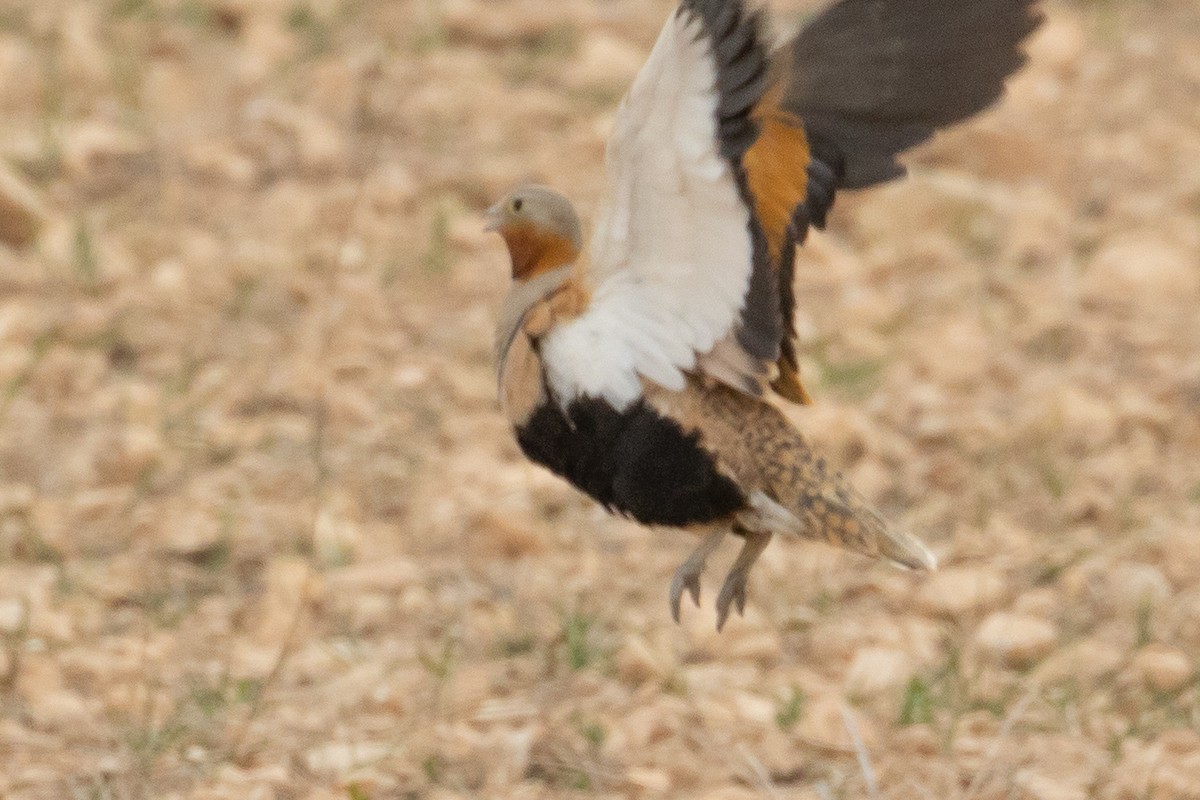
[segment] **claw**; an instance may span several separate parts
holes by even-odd
[[[678,624],[681,619],[681,602],[685,588],[696,606],[700,606],[700,578],[704,571],[708,556],[717,549],[727,532],[723,529],[718,529],[708,535],[686,560],[681,564],[674,574],[669,591],[669,601],[673,619]]]
[[[682,575],[682,569],[676,572],[670,587],[670,601],[672,616],[675,622],[679,624],[681,617],[681,602],[685,588],[696,606],[700,605],[700,578],[699,574]]]
[[[731,606],[735,607],[740,616],[744,616],[746,600],[746,589],[748,574],[744,572],[739,571],[728,574],[716,602],[716,607],[718,616],[717,623],[718,633],[722,630],[728,617]]]
[[[740,616],[744,616],[748,581],[751,568],[771,540],[772,534],[767,532],[740,530],[746,542],[726,577],[716,601],[718,633],[722,630],[728,617],[731,606],[736,607]]]

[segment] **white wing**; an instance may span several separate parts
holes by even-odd
[[[721,128],[731,89],[743,115],[762,90],[760,53],[757,74],[745,75],[741,86],[718,74],[722,67],[709,34],[741,38],[740,65],[748,47],[757,47],[757,20],[745,18],[737,0],[685,2],[680,12],[668,19],[650,56],[622,105],[607,152],[608,194],[593,235],[591,277],[595,292],[584,314],[552,330],[540,344],[550,386],[562,404],[584,395],[605,399],[620,410],[641,396],[641,377],[670,389],[683,389],[685,372],[733,330],[745,301],[755,258],[749,216],[732,163],[722,151],[731,133]]]

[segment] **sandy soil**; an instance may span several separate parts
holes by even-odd
[[[717,636],[710,601],[671,624],[666,582],[692,541],[615,520],[519,456],[494,405],[490,329],[508,277],[502,244],[482,232],[479,211],[514,182],[531,177],[568,189],[590,213],[600,188],[602,147],[617,103],[672,5],[665,0],[310,0],[10,0],[0,6],[0,220],[0,389],[0,796],[7,798],[872,798],[1177,800],[1200,797],[1200,17],[1195,0],[1058,2],[1003,106],[915,154],[910,180],[840,200],[830,228],[802,252],[797,288],[805,373],[819,403],[790,414],[889,516],[928,539],[944,565],[933,577],[910,576],[814,544],[774,543],[754,577],[748,613]],[[780,29],[794,28],[814,3],[772,2]]]

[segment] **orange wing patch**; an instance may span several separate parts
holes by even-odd
[[[755,210],[768,240],[769,253],[773,267],[782,274],[785,248],[793,245],[787,233],[796,208],[806,200],[807,186],[807,169],[810,157],[809,145],[800,118],[778,107],[781,82],[760,101],[753,114],[760,127],[759,137],[742,159],[748,185],[755,202]],[[796,403],[811,404],[811,398],[801,383],[793,347],[785,341],[784,354],[777,363],[778,375],[772,382],[772,388],[782,397]],[[782,313],[789,316],[793,309],[785,308]],[[780,275],[780,280],[790,280],[790,269],[788,276]],[[791,318],[785,320],[790,333]]]
[[[801,383],[798,368],[792,364],[788,358],[782,358],[777,362],[779,369],[779,374],[771,383],[772,388],[782,397],[792,402],[803,405],[812,405],[812,398]]]
[[[757,213],[768,237],[773,262],[777,264],[787,238],[787,230],[795,210],[806,199],[807,185],[807,168],[810,156],[808,143],[800,118],[779,108],[776,102],[778,91],[771,91],[757,106],[753,115],[760,127],[759,137],[742,159],[749,187],[755,199]]]

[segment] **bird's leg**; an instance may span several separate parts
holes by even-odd
[[[750,570],[772,539],[773,534],[768,531],[758,531],[738,526],[735,530],[745,538],[743,547],[729,571],[717,599],[716,606],[718,614],[717,628],[718,632],[723,628],[729,613],[731,605],[736,605],[739,614],[744,614],[746,591]]]
[[[724,526],[715,528],[679,567],[674,574],[670,588],[670,603],[672,615],[676,623],[680,623],[680,609],[683,592],[686,588],[695,603],[699,607],[700,587],[700,578],[706,566],[707,559],[719,546],[726,534]]]

